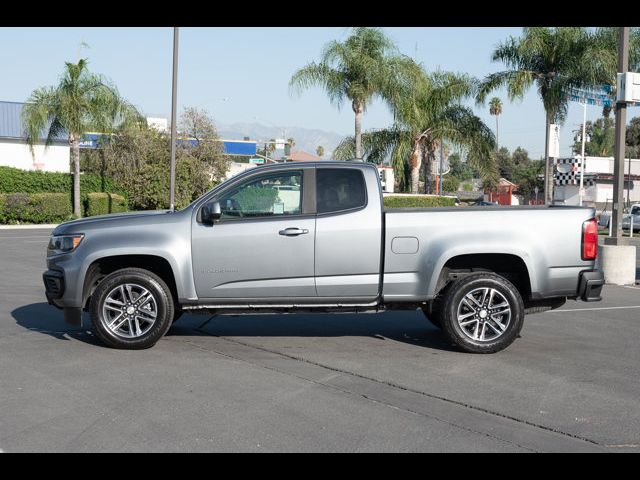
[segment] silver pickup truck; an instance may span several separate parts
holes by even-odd
[[[147,348],[155,344],[184,311],[223,314],[314,311],[382,311],[390,309],[420,309],[461,351],[483,353],[497,352],[511,344],[521,331],[525,314],[561,306],[567,298],[598,301],[604,277],[594,266],[597,250],[597,226],[593,209],[577,207],[466,207],[384,210],[378,169],[363,162],[323,162],[313,163],[287,163],[251,169],[224,182],[182,210],[141,212],[94,217],[63,223],[53,231],[48,248],[44,281],[48,302],[64,310],[66,322],[81,326],[82,310],[89,310],[96,335],[108,346],[129,349]]]

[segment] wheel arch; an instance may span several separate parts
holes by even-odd
[[[533,272],[525,257],[512,252],[498,252],[486,253],[463,253],[444,256],[438,261],[439,267],[435,269],[428,287],[428,295],[434,299],[450,282],[461,276],[482,271],[489,271],[503,276],[516,286],[523,299],[529,298],[534,290],[534,283]]]
[[[105,277],[114,272],[126,268],[140,268],[151,272],[157,275],[166,283],[170,290],[174,301],[174,305],[177,305],[179,299],[174,269],[168,259],[158,255],[146,254],[126,254],[124,255],[111,255],[98,258],[92,261],[87,268],[84,278],[82,294],[82,307],[86,308],[93,293],[98,285]]]

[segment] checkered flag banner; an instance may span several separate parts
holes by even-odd
[[[556,186],[569,185],[579,185],[580,181],[581,159],[579,158],[559,158],[556,162],[556,171],[554,175],[554,183]],[[591,178],[584,178],[583,183],[585,187],[587,187],[595,185],[595,179]],[[565,166],[571,166],[569,167],[560,167],[560,165]]]

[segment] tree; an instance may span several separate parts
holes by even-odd
[[[501,147],[496,153],[496,164],[500,176],[515,183],[514,181],[515,179],[516,167],[514,163],[511,155],[509,151],[506,147]]]
[[[626,133],[626,156],[629,158],[640,158],[640,117],[635,117],[630,120],[630,124],[627,126]]]
[[[538,178],[539,175],[544,173],[544,160],[530,160],[528,164],[519,164],[517,168],[517,174],[514,180],[517,186],[515,191],[524,197],[524,204],[528,204],[531,199],[535,197],[535,188],[537,187],[540,193],[543,189],[544,185],[543,181]]]
[[[467,163],[462,161],[461,157],[458,153],[454,153],[449,156],[450,175],[455,177],[462,181],[469,180],[473,179],[473,170]]]
[[[182,114],[178,125],[181,135],[196,140],[196,145],[191,145],[187,142],[181,143],[181,148],[188,149],[188,154],[193,157],[205,163],[209,168],[209,174],[212,181],[218,182],[223,179],[229,168],[229,163],[223,156],[224,150],[213,121],[209,116],[206,110],[193,107],[186,107]]]
[[[445,142],[466,152],[469,164],[486,172],[493,168],[492,152],[495,147],[495,137],[491,131],[471,109],[461,105],[462,101],[475,93],[475,80],[469,76],[437,71],[430,74],[423,73],[421,77],[416,79],[395,101],[396,123],[389,128],[366,132],[363,136],[363,146],[366,160],[379,163],[390,155],[396,177],[400,179],[402,189],[406,189],[408,182],[404,171],[407,164],[410,174],[410,188],[412,193],[417,193],[421,165],[425,165],[426,172],[425,179],[427,185],[431,176],[431,169],[441,142]],[[353,138],[347,138],[340,143],[333,154],[335,158],[343,159],[350,158],[353,152]]]
[[[501,116],[502,110],[502,104],[501,100],[497,97],[493,97],[489,103],[489,107],[490,115],[496,116],[496,147],[499,148],[499,129],[498,118],[500,114]]]
[[[322,86],[327,94],[331,103],[339,108],[347,98],[350,102],[355,116],[354,135],[356,159],[362,159],[362,116],[367,106],[374,97],[380,97],[393,107],[403,84],[410,82],[414,75],[419,75],[419,67],[413,60],[399,53],[391,40],[379,28],[356,27],[344,42],[332,41],[326,45],[318,63],[313,62],[295,72],[289,83],[291,89],[299,93],[313,86]]]
[[[82,150],[83,169],[88,172],[101,174],[105,178],[110,178],[129,193],[129,205],[135,209],[145,209],[168,208],[169,173],[168,168],[171,152],[170,136],[145,125],[140,125],[120,130],[97,150]],[[182,208],[204,193],[215,184],[223,179],[229,167],[229,162],[223,154],[221,145],[211,119],[202,110],[186,108],[179,121],[179,134],[181,140],[176,151],[176,194],[175,203],[177,208]],[[198,141],[188,142],[189,137]]]
[[[549,125],[555,122],[563,123],[568,107],[567,92],[569,88],[610,84],[613,79],[611,73],[616,71],[616,53],[607,42],[603,41],[603,33],[591,32],[581,27],[561,27],[557,28],[536,27],[523,29],[521,38],[511,37],[497,47],[492,56],[492,61],[499,61],[506,65],[507,69],[487,76],[481,84],[476,99],[481,105],[490,92],[506,85],[509,101],[523,97],[525,92],[535,84],[544,106],[546,121],[545,160],[550,175],[546,180],[546,202],[551,203],[553,198],[551,173],[552,169],[547,155]]]
[[[587,121],[585,127],[586,138],[585,147],[585,155],[594,156],[613,156],[615,144],[615,123],[614,119],[606,117],[602,117],[593,122]],[[579,128],[574,135],[574,140],[573,151],[576,153],[581,153],[582,143],[582,128]]]
[[[325,152],[323,146],[318,146],[316,150],[316,152],[319,157],[323,157]]]
[[[531,161],[527,150],[519,146],[513,152],[511,157],[513,162],[516,166],[525,166],[530,165]]]
[[[271,138],[267,144],[265,146],[265,157],[269,157],[276,149],[276,142],[275,138]]]
[[[23,111],[23,125],[27,136],[26,140],[32,152],[35,144],[39,142],[43,132],[47,130],[45,148],[51,145],[53,139],[62,134],[67,134],[70,146],[71,163],[73,168],[73,184],[74,216],[81,217],[80,192],[80,142],[84,134],[90,131],[96,131],[106,134],[113,132],[118,127],[144,122],[142,117],[133,105],[121,98],[116,88],[103,77],[89,72],[86,59],[80,59],[77,64],[66,62],[64,72],[57,86],[42,87],[33,91],[28,99]]]
[[[287,139],[287,143],[285,146],[285,155],[289,156],[294,147],[296,143],[294,138],[292,137],[291,137]]]

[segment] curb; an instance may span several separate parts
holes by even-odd
[[[15,230],[30,229],[52,229],[56,228],[59,224],[29,224],[25,225],[0,225],[0,230],[10,230],[17,229]]]

